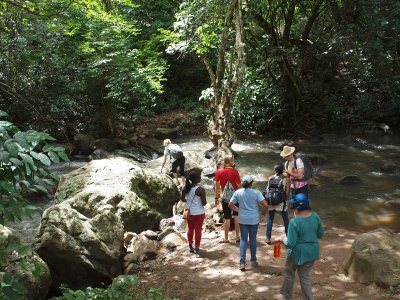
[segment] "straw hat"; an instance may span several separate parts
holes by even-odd
[[[286,157],[294,153],[295,151],[295,147],[285,146],[284,145],[283,149],[280,154],[281,157]]]

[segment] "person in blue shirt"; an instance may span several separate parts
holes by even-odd
[[[242,184],[242,188],[236,190],[231,199],[229,205],[230,209],[239,213],[240,239],[240,270],[245,272],[247,241],[250,240],[251,266],[254,267],[258,266],[256,254],[256,241],[258,228],[260,219],[262,222],[268,209],[268,205],[261,192],[252,188],[253,178],[249,175],[243,176]],[[261,215],[259,215],[259,207],[261,203],[262,209]],[[239,207],[234,205],[239,202]]]
[[[312,293],[312,286],[311,273],[314,262],[319,259],[319,239],[324,235],[324,231],[322,223],[317,213],[311,211],[310,202],[307,195],[300,193],[289,201],[291,207],[294,211],[295,217],[289,223],[287,238],[279,238],[273,242],[283,242],[287,249],[287,258],[285,268],[285,278],[280,291],[281,299],[292,299],[292,294],[296,269],[300,280],[303,299],[314,299]]]

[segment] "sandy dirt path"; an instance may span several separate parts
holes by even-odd
[[[140,282],[137,288],[139,293],[145,294],[152,287],[161,287],[164,295],[181,299],[276,299],[283,280],[283,272],[286,255],[286,250],[282,249],[280,259],[274,259],[273,254],[273,246],[265,244],[265,234],[266,226],[260,225],[258,234],[257,255],[259,266],[251,269],[249,261],[250,257],[249,248],[247,254],[247,266],[245,272],[239,271],[239,243],[220,244],[221,237],[220,232],[203,233],[202,246],[203,252],[198,255],[189,253],[186,246],[178,247],[173,253],[146,264],[139,275]],[[342,273],[341,265],[354,239],[357,234],[336,228],[329,228],[320,243],[321,259],[313,265],[313,290],[315,299],[400,299],[400,295],[387,295],[388,291],[380,288],[373,284],[367,285],[352,281]],[[298,277],[296,277],[293,299],[302,299]],[[273,237],[283,233],[283,226],[278,226],[274,228]]]

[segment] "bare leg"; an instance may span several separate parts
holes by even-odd
[[[176,183],[176,184],[179,188],[180,184],[179,177],[178,178],[178,173],[173,173]]]
[[[225,240],[229,240],[230,223],[230,219],[225,219],[224,222],[224,234]]]
[[[185,176],[182,176],[180,177],[181,183],[182,188],[184,186],[186,181],[185,180]]]
[[[239,229],[240,229],[239,225],[239,221],[238,223],[239,219],[238,216],[234,216],[235,233],[235,238],[236,240],[240,239]]]

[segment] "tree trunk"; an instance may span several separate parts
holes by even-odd
[[[235,97],[237,88],[240,83],[245,67],[247,57],[245,51],[244,36],[242,19],[241,0],[231,0],[225,18],[224,28],[218,53],[218,62],[215,73],[206,58],[202,58],[209,73],[214,93],[213,98],[208,102],[211,112],[211,121],[208,127],[208,134],[213,144],[217,151],[217,159],[231,153],[231,147],[235,139],[234,131],[231,125],[230,119],[232,104]],[[235,15],[235,30],[236,34],[235,41],[235,54],[231,55],[226,58],[226,53],[228,49],[228,42],[230,29]],[[226,65],[235,67],[226,69]]]

